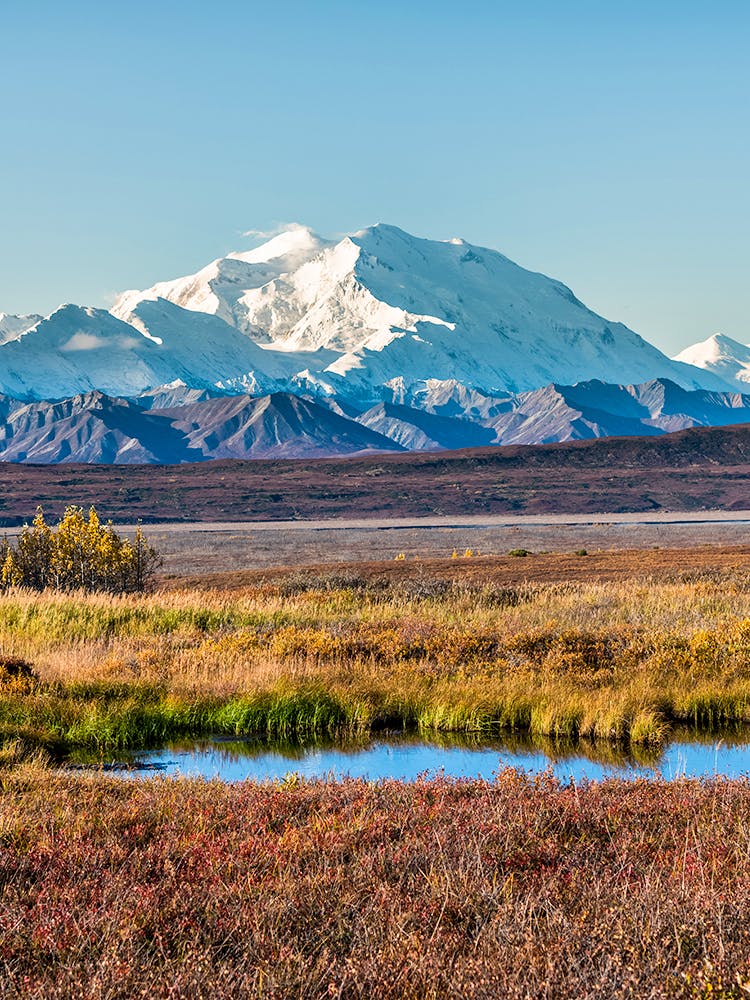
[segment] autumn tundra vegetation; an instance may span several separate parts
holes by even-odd
[[[89,997],[224,1000],[245,997],[311,1000],[326,998],[505,998],[632,997],[743,998],[750,988],[750,844],[747,827],[750,787],[746,781],[608,782],[575,786],[503,770],[494,782],[427,779],[415,783],[355,781],[226,784],[188,779],[125,780],[47,773],[28,763],[0,774],[0,963],[0,998],[48,1000]]]
[[[126,750],[193,736],[343,737],[397,727],[428,735],[522,733],[632,750],[659,746],[677,725],[709,733],[750,721],[750,574],[741,567],[615,580],[526,581],[533,555],[514,560],[516,582],[477,577],[482,557],[453,561],[441,579],[403,561],[390,574],[288,570],[232,590],[153,581],[150,590],[121,586],[102,569],[82,589],[64,575],[25,585],[9,577],[0,605],[0,998],[284,997],[745,997],[750,995],[750,837],[750,786],[746,780],[609,781],[579,785],[504,770],[491,782],[426,777],[416,783],[355,781],[222,784],[216,780],[120,778],[58,766],[75,750],[102,760]],[[69,516],[89,541],[74,551],[91,551],[114,530],[76,509]]]
[[[20,660],[29,665],[23,676],[6,668],[0,691],[0,733],[59,755],[79,746],[102,753],[157,744],[176,737],[212,734],[284,737],[365,733],[384,727],[430,732],[495,733],[504,731],[635,744],[661,744],[675,723],[706,730],[750,720],[750,578],[739,571],[705,574],[702,578],[502,585],[462,582],[459,569],[453,581],[417,577],[394,581],[339,575],[292,574],[239,590],[168,590],[121,595],[9,588],[0,601],[0,649],[8,662]]]

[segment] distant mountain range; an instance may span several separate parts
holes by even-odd
[[[621,434],[658,434],[678,428],[749,421],[748,398],[737,391],[750,386],[750,349],[719,334],[671,359],[622,324],[609,322],[587,308],[562,283],[520,267],[499,253],[458,240],[442,242],[416,238],[393,226],[378,225],[337,241],[324,240],[303,226],[293,226],[254,250],[228,254],[191,275],[120,295],[111,311],[67,304],[45,317],[0,315],[0,458],[11,461],[184,462],[219,457],[335,455],[388,450],[430,450],[507,443],[531,443]]]
[[[125,464],[173,464],[217,458],[288,458],[401,450],[397,444],[364,426],[315,403],[284,392],[258,397],[242,395],[208,398],[178,406],[148,409],[149,403],[166,401],[147,397],[138,402],[109,396],[96,391],[55,402],[21,402],[4,397],[0,402],[4,422],[0,426],[0,460],[39,463],[77,462]]]
[[[23,401],[0,396],[0,460],[36,463],[82,462],[123,464],[200,462],[211,459],[294,458],[410,451],[431,451],[497,445],[542,443],[625,435],[654,436],[693,427],[750,423],[750,395],[684,389],[669,380],[656,380],[636,386],[614,386],[596,380],[571,386],[553,384],[531,392],[492,397],[453,382],[433,382],[414,393],[358,411],[328,398],[321,402],[281,391],[257,397],[193,389],[176,383],[132,400],[95,391],[58,401]]]

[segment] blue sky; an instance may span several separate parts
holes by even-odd
[[[0,16],[0,312],[49,311],[62,301],[108,305],[115,292],[195,270],[227,250],[251,245],[242,232],[298,220],[329,236],[385,220],[428,238],[460,237],[499,249],[521,264],[566,281],[586,303],[612,320],[622,320],[669,353],[718,330],[750,342],[748,272],[750,145],[747,52],[750,6],[745,2],[494,2],[249,2],[131,1],[126,4],[1,0]]]

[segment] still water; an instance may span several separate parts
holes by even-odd
[[[412,781],[423,775],[442,773],[455,778],[491,778],[504,767],[515,767],[534,775],[550,769],[559,780],[598,780],[610,776],[630,779],[661,776],[665,778],[750,775],[750,731],[704,737],[688,732],[676,733],[674,741],[661,749],[625,749],[607,743],[540,741],[518,738],[497,740],[437,737],[433,738],[396,734],[348,742],[270,743],[257,740],[244,742],[215,740],[196,741],[135,754],[122,760],[97,762],[99,767],[113,773],[147,777],[156,774],[217,778],[229,782],[251,779],[256,781],[277,780],[295,774],[308,779],[340,779],[346,776],[375,780],[390,778]],[[98,766],[96,761],[75,756],[68,761],[69,766],[84,767]]]

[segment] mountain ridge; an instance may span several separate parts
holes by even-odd
[[[150,398],[141,406],[138,401],[106,395],[96,389],[87,393],[57,401],[23,402],[0,396],[0,461],[51,464],[82,462],[97,464],[175,464],[204,461],[216,458],[270,458],[324,456],[403,450],[397,443],[314,402],[290,394],[274,393],[256,398],[245,395],[219,395],[164,408],[154,407]]]
[[[615,386],[594,380],[572,386],[552,384],[527,393],[493,398],[456,384],[431,384],[406,394],[393,387],[392,396],[363,411],[331,399],[309,398],[279,390],[259,396],[189,388],[182,383],[171,383],[137,398],[114,397],[96,390],[59,400],[30,402],[0,395],[0,462],[166,464],[229,458],[241,459],[300,458],[367,453],[446,451],[469,447],[521,445],[622,436],[659,436],[692,427],[741,424],[750,420],[750,394],[686,390],[667,380],[653,380],[637,386]]]
[[[744,392],[750,385],[750,346],[741,343],[721,333],[716,333],[704,341],[691,345],[675,356],[674,360],[683,363],[687,363],[718,376],[731,385]]]
[[[659,435],[691,426],[742,421],[750,399],[750,349],[719,334],[671,359],[627,327],[593,313],[563,282],[519,266],[502,253],[457,238],[441,241],[415,237],[396,226],[381,223],[332,241],[299,224],[287,228],[253,249],[229,252],[192,274],[121,294],[110,311],[67,303],[45,317],[0,315],[0,461],[154,463],[397,450],[443,450],[466,446],[520,444],[619,435]]]

